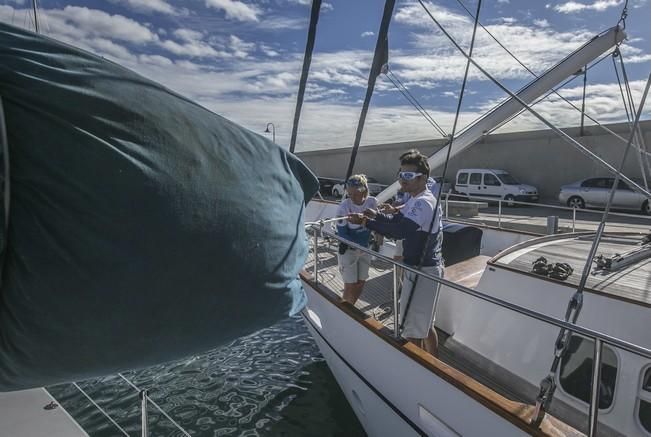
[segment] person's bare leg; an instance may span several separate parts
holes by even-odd
[[[343,300],[350,303],[354,305],[359,298],[362,292],[365,281],[358,281],[355,283],[345,283],[344,286]]]
[[[438,337],[436,331],[432,329],[426,338],[406,338],[406,339],[432,355],[436,357],[438,356]]]
[[[424,339],[424,349],[433,356],[438,357],[438,336],[436,331],[433,327],[429,333],[427,338]]]
[[[345,301],[350,303],[354,305],[357,299],[355,298],[354,297],[356,293],[355,291],[356,287],[356,283],[344,283],[344,289],[342,299]]]

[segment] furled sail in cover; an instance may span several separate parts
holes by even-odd
[[[298,276],[307,251],[303,225],[304,204],[318,188],[314,175],[295,157],[269,141],[116,64],[36,34],[0,24],[0,90],[6,123],[10,168],[8,228],[2,229],[3,258],[0,298],[0,392],[45,385],[141,367],[203,351],[272,324],[301,308],[305,300]]]

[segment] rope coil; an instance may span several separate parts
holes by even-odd
[[[547,276],[551,278],[561,280],[565,280],[572,274],[574,270],[569,263],[548,263],[545,257],[542,256],[533,262],[532,272],[543,276]]]

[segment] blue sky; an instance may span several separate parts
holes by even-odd
[[[85,1],[39,0],[42,33],[114,60],[193,99],[216,112],[262,134],[268,121],[275,124],[278,144],[288,145],[309,19],[311,0],[119,0]],[[323,4],[298,141],[297,150],[351,146],[361,106],[384,2],[380,0],[329,0]],[[624,0],[539,1],[484,0],[479,21],[532,70],[540,74],[600,31],[617,24]],[[451,126],[466,61],[436,29],[417,1],[397,0],[389,37],[391,70],[447,132]],[[381,76],[372,102],[362,145],[440,137],[405,100],[386,77]],[[628,39],[622,48],[634,95],[638,100],[651,68],[650,1],[630,0],[627,24]],[[603,123],[622,121],[626,118],[610,58],[588,72],[587,111]],[[531,80],[531,76],[505,53],[480,28],[475,52],[477,61],[514,91]],[[460,120],[462,127],[502,100],[506,95],[472,68]],[[472,20],[459,4],[475,11],[476,0],[429,1],[428,8],[463,46],[468,46],[472,30]],[[558,126],[571,126],[579,124],[580,114],[554,97],[537,105],[537,109]],[[32,29],[31,0],[5,0],[0,3],[0,20]],[[500,129],[506,131],[540,128],[541,124],[524,114]],[[561,92],[580,106],[583,80],[575,80]]]

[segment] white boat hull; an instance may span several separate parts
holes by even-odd
[[[308,295],[308,305],[302,313],[309,328],[329,366],[365,430],[371,436],[396,436],[421,435],[444,436],[520,436],[528,434],[508,420],[492,411],[480,402],[442,378],[394,346],[339,308],[306,283],[305,287]]]

